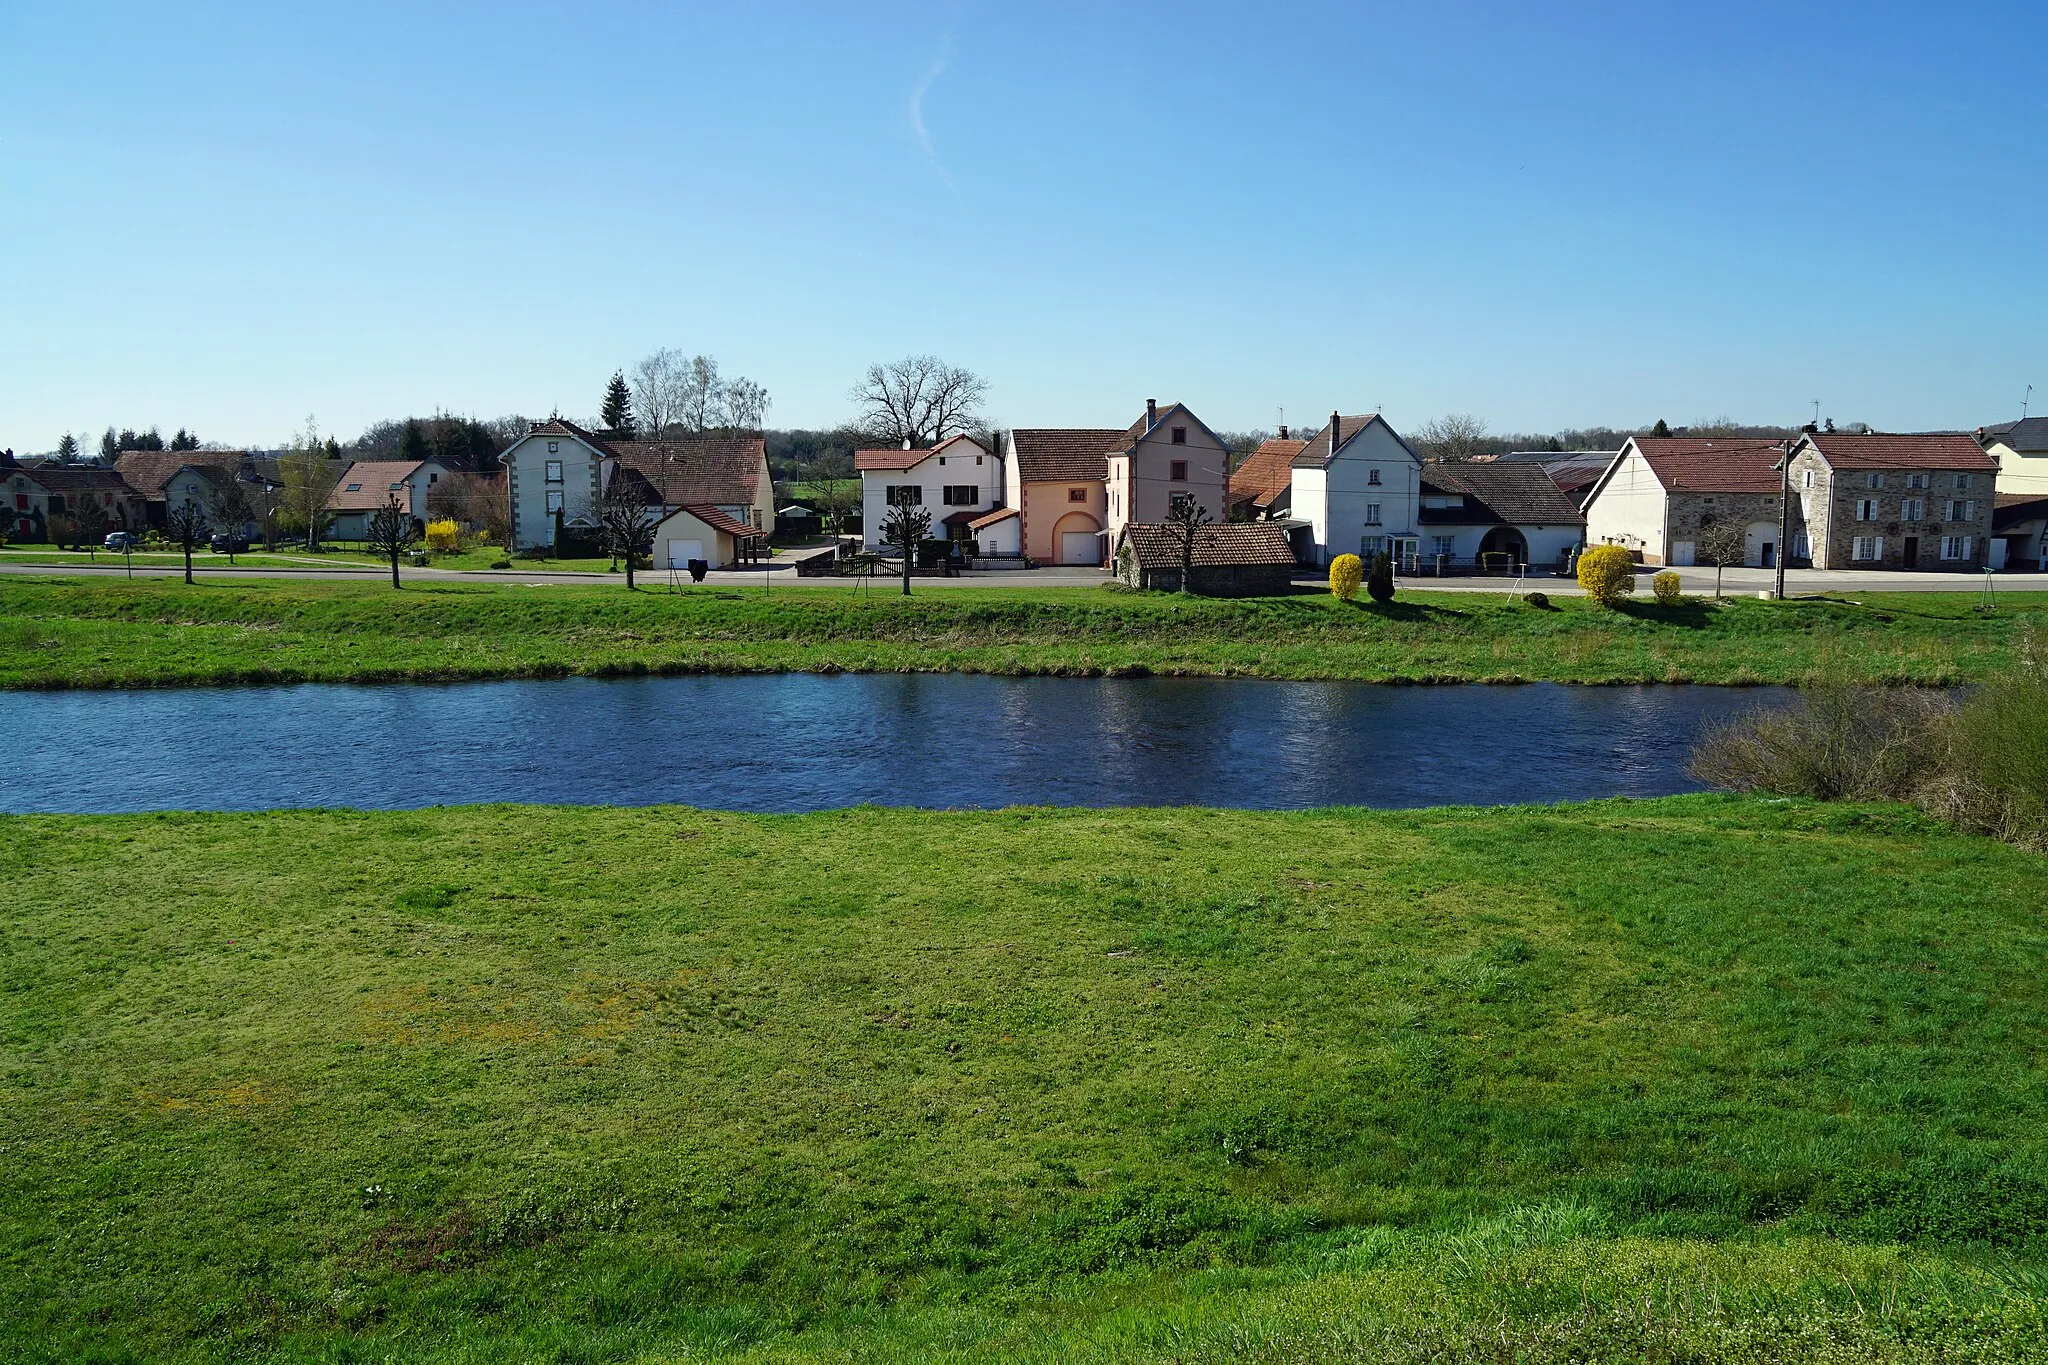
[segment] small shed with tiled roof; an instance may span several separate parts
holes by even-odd
[[[1209,524],[1195,530],[1191,558],[1189,590],[1201,595],[1234,597],[1288,594],[1297,560],[1285,530],[1272,522]],[[1161,591],[1181,591],[1183,532],[1174,525],[1133,522],[1122,529],[1114,560],[1117,577],[1129,586]]]

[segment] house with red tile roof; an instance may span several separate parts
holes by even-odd
[[[1264,441],[1240,463],[1231,475],[1230,488],[1231,514],[1238,520],[1268,519],[1287,515],[1292,482],[1291,461],[1307,447],[1307,440],[1291,439],[1284,424],[1278,437]]]
[[[1781,442],[1755,439],[1634,437],[1627,441],[1592,487],[1584,505],[1587,544],[1617,544],[1629,549],[1645,564],[1687,566],[1702,562],[1698,544],[1709,526],[1733,520],[1745,527],[1745,565],[1773,568],[1777,561],[1780,520],[1781,461],[1786,453]],[[1793,563],[1799,563],[1804,527],[1795,514]]]
[[[47,463],[30,467],[18,463],[10,453],[0,453],[0,535],[23,542],[41,542],[51,537],[53,516],[57,530],[69,527],[75,540],[79,514],[88,504],[99,509],[106,531],[121,530],[140,531],[145,524],[145,500],[113,470],[104,467]]]
[[[1331,418],[1290,461],[1289,517],[1307,525],[1305,559],[1326,566],[1338,555],[1352,553],[1367,559],[1386,552],[1404,569],[1417,563],[1421,549],[1420,507],[1422,459],[1379,413],[1347,416],[1333,411]]]
[[[2005,547],[1992,539],[1998,465],[1972,436],[1959,433],[1852,433],[1808,430],[1794,449],[1790,470],[1815,568],[1892,568],[1965,571],[1986,566]],[[1794,563],[1802,554],[1802,541],[1794,539]]]
[[[1184,405],[1147,400],[1144,414],[1124,429],[1064,428],[1020,428],[1012,431],[1006,504],[1018,510],[1018,532],[1023,553],[1035,561],[1068,565],[1106,564],[1116,533],[1132,522],[1161,523],[1175,498],[1191,497],[1218,522],[1225,518],[1230,478],[1228,447]]]
[[[883,551],[891,510],[899,497],[926,511],[931,521],[929,538],[948,540],[966,547],[970,555],[1017,555],[1016,518],[992,518],[991,514],[1005,507],[1006,485],[1001,459],[968,435],[955,435],[927,448],[884,448],[856,450],[855,467],[862,480],[864,545],[871,551]]]
[[[327,501],[326,510],[333,516],[325,533],[328,538],[343,541],[360,541],[366,539],[371,518],[395,495],[416,524],[425,527],[429,490],[451,471],[437,459],[413,461],[354,461],[343,471]]]
[[[602,438],[562,418],[537,423],[502,454],[514,549],[556,545],[558,533],[571,528],[595,535],[599,500],[622,477],[647,503],[649,518],[660,522],[684,508],[705,528],[705,535],[671,536],[681,554],[693,539],[715,555],[720,545],[730,545],[732,558],[710,564],[715,569],[749,557],[762,548],[773,525],[773,487],[762,438],[759,434],[711,432],[630,441]],[[715,510],[730,526],[722,531],[693,509]],[[655,566],[670,567],[665,541],[657,539]]]

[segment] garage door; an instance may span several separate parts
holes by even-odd
[[[1673,567],[1693,567],[1696,563],[1696,551],[1695,542],[1673,542],[1670,562]]]
[[[691,559],[705,559],[704,542],[698,539],[672,539],[666,542],[668,567],[682,569],[687,567]]]
[[[1062,533],[1060,563],[1071,565],[1094,565],[1100,563],[1099,537],[1093,532]]]

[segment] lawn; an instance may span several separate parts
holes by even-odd
[[[1485,812],[845,811],[802,816],[526,807],[0,819],[9,890],[0,960],[0,1349],[8,1359],[625,1360],[1999,1360],[2047,1353],[2048,1048],[2048,862],[1887,808],[1692,797]]]
[[[2009,660],[2027,622],[2048,622],[2048,594],[2025,594],[1987,615],[1972,594],[1868,594],[1849,600],[1688,602],[1668,609],[1638,601],[1617,612],[1574,597],[1542,610],[1497,594],[1404,593],[1393,604],[1341,603],[1322,593],[1233,601],[1083,589],[941,589],[903,598],[886,591],[694,588],[526,585],[522,583],[415,582],[398,592],[381,583],[217,579],[199,582],[8,578],[0,581],[0,687],[99,687],[259,681],[441,679],[692,671],[931,670],[1090,675],[1136,673],[1412,681],[1702,682],[1731,684],[1794,681],[1821,667],[1880,682],[1947,684],[1983,678]]]

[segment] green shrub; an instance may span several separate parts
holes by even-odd
[[[1546,592],[1539,590],[1526,593],[1525,601],[1528,606],[1541,610],[1545,610],[1551,608],[1551,603]]]
[[[1367,592],[1374,602],[1383,603],[1391,601],[1395,595],[1391,556],[1383,550],[1374,556],[1371,570],[1366,583]]]
[[[2019,650],[2019,663],[2011,672],[1976,691],[1957,710],[1946,728],[1948,747],[1940,776],[1919,794],[1928,810],[1963,828],[2030,847],[2048,849],[2048,634],[2030,627]]]
[[[1656,602],[1662,606],[1673,606],[1679,604],[1682,586],[1680,575],[1671,570],[1663,570],[1652,577],[1652,589]]]

